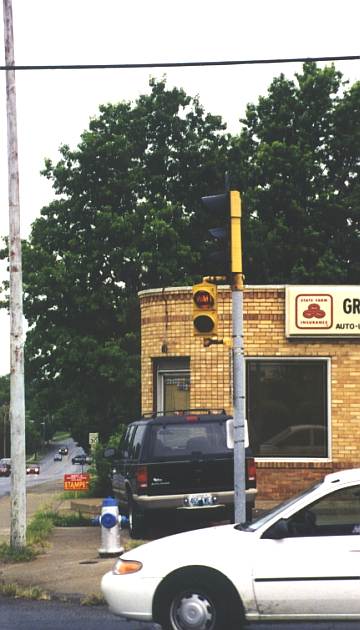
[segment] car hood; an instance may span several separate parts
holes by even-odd
[[[253,532],[241,531],[235,528],[234,524],[205,528],[177,534],[152,541],[135,548],[123,554],[120,558],[140,561],[143,565],[143,571],[148,575],[162,575],[175,568],[191,564],[199,564],[213,566],[217,563],[214,558],[228,558],[240,554],[243,560],[245,556],[250,555],[251,542],[256,538]]]

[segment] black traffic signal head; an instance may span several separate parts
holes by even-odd
[[[209,235],[208,242],[209,242],[206,266],[207,273],[211,275],[229,275],[230,271],[230,198],[229,193],[219,194],[220,195],[206,196],[201,198],[202,204],[208,211],[206,219]]]
[[[209,247],[208,257],[206,262],[207,272],[211,275],[222,275],[230,278],[232,273],[242,274],[242,256],[241,233],[241,206],[240,193],[237,191],[229,191],[223,194],[203,197],[201,199],[203,204],[208,211],[207,220],[208,231],[214,241]]]
[[[192,286],[193,302],[193,317],[194,335],[205,337],[213,336],[217,334],[217,324],[218,320],[217,313],[217,289],[216,285],[205,282]]]

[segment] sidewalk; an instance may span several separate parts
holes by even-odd
[[[93,595],[101,597],[100,584],[102,575],[113,567],[114,558],[100,558],[98,552],[101,536],[100,527],[87,527],[55,528],[49,539],[48,545],[38,557],[30,562],[9,564],[0,563],[0,582],[11,583],[16,583],[22,586],[37,586],[49,592],[54,596],[77,601]],[[70,508],[71,501],[60,500],[59,495],[62,491],[62,485],[59,481],[58,488],[46,483],[28,489],[27,498],[27,519],[31,518],[32,514],[41,508],[50,507],[61,510],[66,510]],[[1,497],[0,502],[0,542],[9,542],[10,510],[10,497]],[[82,508],[88,513],[100,514],[102,499],[75,499],[76,511]],[[122,530],[121,545],[128,539],[128,531]]]

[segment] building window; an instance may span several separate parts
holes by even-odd
[[[252,359],[247,361],[247,413],[251,445],[255,456],[267,458],[328,458],[328,360],[260,360]]]
[[[184,410],[190,408],[190,365],[188,359],[169,359],[163,360],[159,359],[155,364],[156,392],[156,411],[159,413],[166,413],[174,411]]]

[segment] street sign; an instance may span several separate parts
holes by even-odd
[[[92,448],[96,446],[99,440],[99,434],[97,433],[89,433],[89,444]]]
[[[90,474],[86,473],[74,473],[70,474],[64,474],[64,490],[67,491],[71,490],[72,491],[85,491],[89,489]]]

